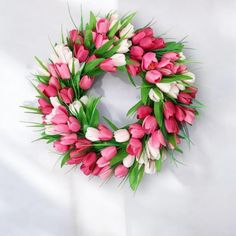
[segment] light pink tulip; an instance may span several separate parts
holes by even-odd
[[[160,82],[160,81],[162,78],[162,74],[157,70],[151,70],[147,72],[145,78],[149,83],[155,84],[159,82]]]
[[[112,175],[112,170],[109,165],[108,165],[104,167],[100,170],[99,174],[98,174],[101,179],[105,180],[110,177],[111,173]]]
[[[150,145],[154,148],[160,149],[162,145],[165,146],[166,146],[166,143],[162,133],[160,129],[155,131],[154,131],[151,136],[150,139]]]
[[[64,103],[69,104],[73,101],[74,96],[74,92],[72,88],[63,88],[60,92],[61,99],[62,99]]]
[[[70,132],[70,130],[68,126],[69,125],[63,124],[57,124],[59,125],[55,125],[54,128],[55,132],[56,132],[60,134],[65,134]]]
[[[67,151],[68,149],[69,151],[69,146],[61,144],[61,142],[60,141],[56,141],[53,143],[53,148],[54,146],[55,150],[61,153],[63,153]]]
[[[142,65],[141,63],[142,70],[153,70],[157,68],[158,62],[157,57],[156,59],[156,54],[152,52],[149,52],[145,54],[144,55],[142,59]]]
[[[145,133],[141,125],[136,123],[137,124],[133,124],[129,126],[129,132],[130,132],[132,137],[135,138],[142,139],[145,134]]]
[[[151,114],[153,110],[150,106],[144,105],[140,106],[137,110],[137,118],[139,119],[143,119],[147,116]]]
[[[65,107],[61,106],[59,106],[56,111],[56,114],[52,117],[51,122],[54,124],[66,124],[68,120],[68,113]]]
[[[69,32],[70,38],[70,40],[74,43],[76,43],[78,41],[81,43],[79,44],[84,44],[84,42],[83,37],[79,34],[80,32],[76,29],[74,29]]]
[[[142,57],[144,53],[144,51],[141,47],[137,46],[132,46],[130,49],[130,54],[131,58],[137,59],[138,60],[142,60]]]
[[[128,64],[127,67],[126,65],[128,73],[133,77],[135,77],[140,71],[140,63],[138,61],[131,59],[132,64]]]
[[[107,59],[100,63],[100,68],[105,71],[110,72],[116,72],[117,68],[114,63],[114,61],[110,58]]]
[[[106,37],[103,36],[105,35],[99,34],[96,35],[95,44],[95,48],[97,49],[104,45],[105,43],[109,41]]]
[[[69,129],[73,132],[78,132],[80,130],[81,126],[79,122],[75,117],[71,116],[70,118],[69,116],[68,125]]]
[[[158,124],[156,118],[153,116],[150,115],[148,116],[143,120],[142,127],[146,134],[150,134],[154,132],[158,126]]]
[[[92,61],[96,59],[97,58],[94,54],[92,55],[88,58],[86,62],[87,62],[87,63]]]
[[[101,151],[102,158],[103,157],[106,159],[104,160],[110,161],[115,155],[116,157],[117,152],[117,148],[114,146],[110,146],[105,148]]]
[[[108,32],[110,25],[110,23],[108,19],[102,18],[98,20],[96,24],[96,29],[97,33],[104,34],[106,34]]]
[[[75,57],[80,61],[78,62],[85,62],[88,57],[89,53],[89,51],[82,45],[75,44],[74,47],[74,53]]]
[[[111,130],[110,130],[105,126],[100,124],[99,126],[98,124],[99,136],[99,140],[106,141],[111,140],[113,138],[113,134]]]
[[[167,52],[169,53],[165,53],[161,56],[164,58],[168,59],[173,62],[179,59],[180,57],[179,53],[173,52]]]
[[[66,134],[66,135],[61,137],[60,142],[61,140],[61,144],[66,145],[71,145],[75,143],[76,143],[77,139],[77,135],[74,133],[72,134]]]
[[[55,64],[48,64],[48,70],[52,77],[58,77],[57,69]]]
[[[188,123],[192,125],[193,124],[195,119],[195,115],[193,109],[191,109],[185,108],[184,110],[186,115],[184,120]]]
[[[170,119],[169,118],[174,116],[175,112],[175,105],[170,101],[166,101],[164,104],[164,115],[166,119]]]
[[[70,79],[70,71],[67,64],[63,63],[56,63],[55,66],[57,74],[60,78],[65,79]]]
[[[84,90],[88,90],[92,85],[94,81],[94,77],[90,77],[86,75],[84,75],[81,79],[79,83],[79,86]]]
[[[126,150],[128,154],[129,153],[131,155],[135,156],[139,156],[141,154],[142,150],[142,143],[139,139],[133,138],[131,138],[128,145],[127,146]]]
[[[102,168],[108,165],[109,165],[109,161],[104,158],[105,157],[100,157],[97,161],[96,163],[98,167]]]
[[[179,132],[179,128],[177,123],[175,119],[172,117],[168,118],[170,119],[165,119],[164,121],[166,129],[168,133],[172,133],[177,134]]]
[[[114,173],[116,177],[121,178],[127,175],[128,173],[128,168],[126,167],[122,164],[121,164],[119,165],[115,168],[115,169]]]
[[[61,88],[61,86],[57,78],[52,76],[49,81],[49,85],[52,86],[58,90],[62,89]]]

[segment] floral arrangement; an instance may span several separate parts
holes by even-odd
[[[65,38],[62,32],[61,43],[53,45],[53,53],[46,64],[36,57],[38,63],[40,67],[35,77],[38,85],[32,84],[38,93],[38,107],[22,106],[31,112],[42,115],[42,123],[34,123],[33,126],[42,128],[41,139],[53,144],[55,150],[61,154],[61,166],[68,165],[77,166],[86,175],[99,176],[104,181],[113,175],[124,180],[129,180],[131,189],[136,190],[144,174],[152,174],[160,171],[164,160],[168,157],[175,160],[174,153],[182,151],[178,144],[184,139],[190,142],[187,125],[192,125],[201,105],[196,99],[197,88],[193,86],[195,75],[189,71],[186,66],[189,62],[182,53],[184,46],[184,42],[165,42],[163,38],[154,36],[153,29],[149,26],[135,30],[131,22],[135,14],[129,14],[121,18],[115,13],[110,13],[104,18],[96,17],[91,11],[89,23],[83,26],[83,19],[79,28],[72,29]],[[128,111],[127,116],[135,115],[138,119],[135,123],[119,128],[107,118],[103,118],[107,124],[100,123],[97,105],[100,101],[100,97],[85,96],[87,92],[99,75],[108,72],[116,72],[117,70],[125,72],[132,85],[137,87],[133,78],[139,76],[141,81],[140,90],[140,100]]]

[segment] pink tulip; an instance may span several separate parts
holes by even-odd
[[[149,52],[145,54],[144,55],[142,59],[142,65],[141,63],[142,70],[153,70],[157,68],[158,62],[156,56],[156,54],[152,52]]]
[[[129,153],[131,155],[135,156],[139,156],[141,154],[142,150],[142,143],[139,139],[133,138],[131,138],[128,145],[127,146],[126,150],[128,154]]]
[[[142,60],[142,57],[144,53],[144,51],[141,47],[137,46],[132,46],[130,49],[130,54],[131,58],[137,59],[138,60]]]
[[[83,161],[84,155],[82,155],[82,154],[77,151],[79,150],[72,150],[70,153],[70,158],[67,162],[67,164],[72,165],[77,165],[79,164]]]
[[[106,126],[102,125],[98,125],[99,135],[99,140],[103,141],[107,141],[112,139],[113,135],[113,134]]]
[[[88,58],[86,62],[87,62],[87,63],[92,61],[96,59],[96,56],[94,54],[92,55]]]
[[[101,168],[96,165],[93,170],[92,175],[96,176],[99,175],[100,172],[102,168]]]
[[[47,115],[50,114],[53,108],[53,106],[48,102],[44,99],[40,98],[39,100],[38,98],[38,102],[40,106],[39,107],[39,108],[43,114]]]
[[[114,173],[116,177],[120,178],[126,176],[128,173],[128,168],[126,167],[122,164],[121,164],[119,165],[115,168],[115,169]]]
[[[117,148],[114,146],[111,146],[104,148],[101,152],[102,157],[104,157],[106,161],[110,161],[115,155],[116,157],[117,152]]]
[[[150,115],[148,116],[143,120],[142,127],[146,134],[150,134],[154,132],[158,126],[156,118],[153,116]]]
[[[89,53],[89,51],[82,45],[75,44],[74,47],[74,53],[75,57],[80,61],[78,62],[85,62],[88,57]]]
[[[86,176],[91,174],[92,173],[92,169],[89,167],[83,164],[80,166],[80,169]]]
[[[190,124],[192,125],[194,122],[195,118],[195,114],[193,109],[185,108],[184,109],[186,115],[184,119],[184,121],[185,121]]]
[[[173,134],[176,144],[180,144],[181,141],[180,140],[178,136],[174,134],[174,136]],[[175,148],[172,143],[168,143],[170,148],[170,149],[174,150]]]
[[[57,78],[52,76],[49,81],[49,85],[57,89],[58,90],[62,89],[61,88],[61,86]]]
[[[71,145],[75,143],[76,143],[77,139],[77,135],[74,133],[72,134],[66,134],[66,135],[61,137],[60,142],[61,140],[61,144],[66,145]]]
[[[157,70],[151,70],[147,72],[145,77],[148,82],[154,84],[158,83],[158,81],[159,83],[162,77],[162,74]]]
[[[168,133],[172,133],[177,134],[179,132],[179,128],[177,123],[176,120],[172,117],[168,119],[166,119],[164,120],[165,126]]]
[[[106,34],[108,32],[110,25],[110,23],[108,19],[102,18],[98,20],[96,24],[96,29],[97,33],[104,34]]]
[[[97,49],[104,45],[105,43],[109,41],[106,37],[103,36],[105,35],[99,34],[96,35],[95,44],[95,48]]]
[[[189,94],[192,98],[195,98],[198,90],[196,87],[187,87],[186,89],[190,91]]]
[[[109,165],[108,165],[104,167],[100,170],[99,174],[98,174],[101,179],[106,180],[112,173],[112,168],[111,170]]]
[[[75,117],[71,116],[70,118],[69,116],[68,125],[69,129],[73,132],[78,132],[80,130],[81,126],[79,122]]]
[[[94,81],[94,77],[90,77],[86,75],[84,75],[81,79],[79,83],[79,86],[84,90],[88,90],[92,85]]]
[[[183,108],[179,106],[175,106],[175,117],[178,121],[182,122],[185,118],[185,114],[184,109],[181,109]]]
[[[166,119],[170,119],[169,118],[174,116],[175,112],[175,105],[170,101],[166,101],[164,104],[164,115]]]
[[[140,71],[140,63],[138,61],[131,59],[132,64],[128,64],[127,67],[126,65],[128,73],[133,77],[135,77]]]
[[[191,104],[192,102],[192,96],[188,93],[180,92],[178,96],[178,101],[185,104]]]
[[[69,125],[63,124],[57,124],[59,125],[55,125],[54,128],[55,132],[56,132],[60,134],[65,134],[70,132],[70,130],[68,126]]]
[[[87,150],[92,146],[92,142],[88,140],[85,138],[81,138],[79,139],[78,139],[75,145],[77,150],[80,152],[86,151]]]
[[[91,152],[87,153],[85,156],[84,154],[83,161],[82,160],[83,164],[87,167],[90,167],[94,165],[95,164],[97,160],[97,156],[95,152]]]
[[[149,27],[147,28],[145,28],[139,31],[133,36],[132,41],[134,45],[135,45],[139,44],[142,39],[146,37],[153,37],[153,30]]]
[[[56,77],[58,77],[57,69],[55,64],[48,64],[48,70],[51,75],[51,76]]]
[[[144,50],[152,50],[159,49],[165,47],[165,44],[163,39],[161,38],[146,37],[142,39],[139,44]]]
[[[164,58],[168,59],[173,62],[174,62],[180,58],[180,55],[178,53],[174,52],[167,52],[169,53],[165,53],[161,56]]]
[[[133,124],[129,126],[129,131],[132,137],[135,138],[142,139],[145,134],[145,133],[141,125],[136,123],[137,124]]]
[[[74,92],[72,88],[63,88],[60,92],[61,99],[62,99],[64,103],[69,104],[73,101],[74,96]]]
[[[69,151],[69,146],[61,144],[61,142],[60,141],[56,141],[53,143],[53,148],[54,146],[55,150],[61,153],[63,153],[67,151],[68,149]]]
[[[75,42],[79,41],[81,45],[82,44],[84,43],[83,37],[80,37],[82,36],[78,34],[81,33],[76,29],[74,29],[69,32],[70,38],[70,39],[73,43],[77,43]]]
[[[146,105],[144,105],[140,106],[137,110],[137,118],[139,119],[143,119],[147,116],[151,114],[153,110],[152,109],[151,107]]]
[[[51,122],[54,124],[66,124],[68,120],[68,113],[65,107],[61,106],[59,106],[56,111],[56,114],[52,117]]]
[[[183,65],[179,65],[178,64],[176,73],[181,74],[186,72],[187,68],[187,66],[182,64]]]
[[[98,167],[102,168],[108,165],[109,165],[110,162],[103,157],[100,157],[97,161],[96,163]]]
[[[44,94],[49,97],[55,97],[57,94],[57,89],[53,86],[50,85],[46,87],[44,91]]]
[[[155,148],[160,149],[162,145],[165,146],[166,146],[166,143],[162,133],[160,129],[155,131],[154,131],[151,136],[150,139],[150,145]]]
[[[105,71],[110,72],[116,72],[117,68],[114,63],[114,61],[110,58],[107,59],[100,63],[100,68]]]
[[[70,79],[70,72],[68,67],[67,64],[63,63],[56,63],[55,66],[57,74],[60,78],[65,79]]]

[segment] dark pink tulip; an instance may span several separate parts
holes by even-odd
[[[80,166],[80,170],[86,175],[90,175],[92,172],[92,168],[90,168],[90,167],[83,164]]]
[[[144,51],[141,47],[137,46],[132,46],[130,49],[130,54],[131,58],[137,59],[138,60],[142,60],[142,57],[144,53]]]
[[[79,83],[79,86],[84,90],[88,90],[92,85],[94,81],[94,77],[90,77],[86,75],[84,75],[81,79]]]
[[[132,41],[134,45],[139,44],[142,39],[146,37],[153,37],[153,30],[149,27],[147,28],[145,28],[139,31],[133,36]]]
[[[94,169],[93,170],[92,175],[96,176],[99,175],[100,172],[102,168],[101,168],[96,165]]]
[[[129,153],[131,155],[135,156],[139,156],[141,154],[142,150],[142,143],[139,139],[133,138],[131,138],[128,145],[127,146],[126,150],[128,154]]]
[[[157,70],[151,70],[147,72],[145,78],[149,83],[155,84],[159,82],[160,82],[160,81],[162,78],[162,74]]]
[[[70,118],[69,116],[68,125],[69,129],[73,132],[78,132],[80,130],[81,126],[79,122],[75,117],[71,116]]]
[[[164,40],[161,38],[146,37],[142,39],[139,44],[141,48],[142,47],[145,50],[153,50],[163,48],[165,45]]]
[[[64,103],[69,104],[73,101],[74,96],[74,92],[72,88],[63,88],[60,92],[61,99],[62,99]]]
[[[57,63],[55,64],[56,68],[56,71],[59,77],[63,79],[70,79],[70,72],[67,64],[63,63]]]
[[[183,108],[179,106],[175,106],[175,118],[179,121],[181,122],[184,121],[185,117],[185,113]]]
[[[164,124],[165,122],[165,126],[168,133],[172,133],[177,134],[179,132],[179,128],[177,123],[175,119],[172,117],[168,119],[165,119]]]
[[[79,41],[79,44],[83,44],[84,42],[83,37],[79,34],[80,32],[76,29],[74,29],[69,32],[70,38],[70,39],[73,43],[77,43],[75,42]]]
[[[109,20],[105,18],[102,18],[98,20],[96,24],[96,29],[97,33],[104,34],[106,34],[108,32],[110,25],[110,24]]]
[[[38,102],[40,106],[39,107],[39,108],[43,114],[47,115],[50,114],[53,108],[53,105],[52,107],[51,103],[48,102],[44,99],[40,98],[39,100],[38,98]]]
[[[49,85],[52,86],[58,90],[62,89],[61,88],[61,86],[57,78],[52,76],[49,81]]]
[[[169,118],[174,116],[175,112],[175,105],[170,101],[166,101],[164,104],[164,115],[166,119],[170,119]]]
[[[129,126],[129,131],[132,137],[135,138],[142,139],[145,134],[145,133],[141,125],[136,123],[137,124],[133,124]]]
[[[67,151],[68,149],[69,151],[69,146],[67,145],[60,144],[62,143],[60,141],[56,141],[53,143],[53,148],[54,146],[55,150],[61,153],[63,153]]]
[[[137,118],[139,119],[143,119],[147,116],[151,114],[153,110],[152,109],[151,107],[146,105],[144,105],[140,106],[137,110]]]
[[[86,139],[87,138],[82,138],[78,139],[78,140],[75,145],[77,150],[80,152],[85,151],[91,147],[92,146],[92,142],[91,141]]]
[[[186,72],[187,68],[187,66],[185,65],[178,65],[176,73],[181,74],[185,72]]]
[[[189,93],[192,98],[195,98],[198,90],[196,87],[187,87],[186,89],[190,91]]]
[[[156,118],[153,116],[150,115],[148,116],[143,120],[142,127],[146,134],[150,134],[154,132],[158,126],[158,124]]]
[[[105,71],[110,72],[116,72],[117,68],[114,63],[112,59],[110,58],[107,59],[100,63],[100,68]]]
[[[97,160],[97,156],[95,152],[90,152],[85,155],[84,156],[83,161],[82,161],[85,166],[89,167],[93,166],[96,162]]]
[[[135,77],[140,71],[140,63],[138,61],[134,60],[131,59],[132,64],[128,64],[127,67],[126,65],[128,73],[133,77]]]
[[[115,169],[114,173],[116,177],[121,178],[127,175],[128,173],[128,168],[126,167],[122,164],[121,164],[119,165],[115,168]]]
[[[113,138],[113,134],[112,131],[105,126],[100,124],[99,126],[98,124],[99,136],[99,140],[103,141],[107,141],[112,139]]]
[[[55,115],[54,116],[51,120],[52,123],[55,124],[66,124],[68,120],[68,114],[65,107],[61,106],[59,106],[57,110]]]
[[[191,104],[192,100],[192,96],[188,93],[182,92],[180,92],[178,96],[178,101],[185,104]]]
[[[75,57],[80,61],[78,62],[85,62],[87,60],[89,53],[89,51],[82,45],[75,44],[74,47],[74,53]]]
[[[77,135],[74,133],[72,134],[66,134],[66,135],[61,137],[60,142],[61,140],[61,144],[66,145],[71,145],[75,143],[76,143],[77,139]]]
[[[153,70],[157,68],[158,62],[157,57],[156,59],[156,54],[152,52],[149,52],[145,54],[144,55],[142,59],[142,65],[141,63],[142,70]]]
[[[50,85],[45,88],[44,93],[46,96],[51,97],[57,96],[57,89],[53,86]]]
[[[87,60],[87,62],[90,62],[96,59],[96,56],[94,54],[90,56]]]

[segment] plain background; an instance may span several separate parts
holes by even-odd
[[[190,130],[191,136],[194,143],[190,150],[183,144],[184,153],[181,159],[185,164],[176,166],[168,160],[159,176],[145,176],[136,194],[132,193],[127,185],[118,188],[119,181],[112,179],[109,183],[102,185],[99,179],[90,180],[79,172],[60,168],[57,162],[58,158],[50,147],[42,142],[30,142],[38,137],[38,133],[33,131],[19,121],[30,121],[34,119],[32,115],[25,114],[18,106],[34,102],[35,93],[29,83],[30,74],[35,68],[34,55],[46,60],[50,53],[49,37],[53,43],[60,40],[60,29],[62,24],[65,30],[72,27],[68,14],[66,0],[10,0],[6,1],[0,0],[0,66],[1,70],[0,99],[1,103],[0,124],[0,235],[15,236],[78,236],[173,236],[210,236],[232,236],[236,235],[236,191],[235,187],[236,173],[235,135],[236,131],[236,108],[235,104],[236,74],[236,0],[222,0],[167,0],[163,1],[155,0],[106,0],[88,1],[70,0],[73,18],[79,23],[80,4],[82,3],[85,15],[90,10],[103,13],[116,8],[121,15],[129,11],[138,11],[134,23],[136,27],[143,26],[153,18],[157,21],[153,26],[157,35],[165,33],[165,37],[179,40],[188,35],[187,46],[195,49],[184,52],[189,56],[202,63],[191,66],[193,72],[198,76],[199,98],[207,105],[202,111],[201,116]],[[103,113],[119,125],[127,123],[125,113],[138,99],[138,91],[133,88],[122,74],[106,74],[103,78],[98,78],[92,92],[104,96],[100,108]]]

